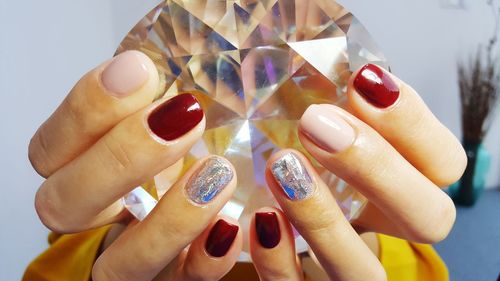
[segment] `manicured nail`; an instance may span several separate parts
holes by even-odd
[[[202,165],[190,178],[186,186],[186,192],[190,200],[198,204],[204,204],[208,203],[214,199],[228,184],[232,180],[234,175],[229,163],[223,158],[216,156],[212,156],[206,160]]]
[[[400,93],[398,85],[391,79],[390,75],[378,66],[371,64],[367,64],[361,68],[354,80],[353,84],[358,93],[362,95],[366,100],[375,106],[381,108],[386,108],[394,104],[397,100]]]
[[[224,220],[220,219],[216,223],[211,230],[206,241],[205,248],[208,254],[214,257],[221,257],[225,255],[229,250],[237,235],[239,228],[237,225],[230,224]]]
[[[172,141],[182,136],[194,128],[203,118],[204,114],[202,109],[196,98],[190,94],[181,94],[168,100],[153,110],[150,114],[147,121],[152,132],[159,137],[167,141]]]
[[[306,135],[313,142],[322,149],[332,153],[341,152],[350,146],[353,142],[355,138],[355,130],[341,117],[340,117],[332,105],[311,105],[303,115],[300,121],[300,131]]]
[[[279,244],[281,238],[281,234],[278,220],[276,212],[260,212],[255,214],[255,223],[256,231],[260,244],[265,248],[271,249],[275,247]]]
[[[311,195],[314,189],[314,184],[308,172],[299,158],[293,153],[287,153],[273,163],[271,169],[273,175],[281,187],[289,198],[294,201],[305,199]]]
[[[151,62],[148,57],[142,53],[137,51],[127,51],[115,57],[103,72],[101,78],[103,84],[110,94],[119,98],[124,97],[132,93],[143,85],[147,80],[149,75],[147,65],[152,63]]]

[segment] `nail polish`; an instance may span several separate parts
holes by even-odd
[[[228,252],[236,237],[239,229],[240,228],[236,225],[231,224],[220,218],[215,224],[211,230],[206,241],[205,248],[208,254],[214,257],[222,257]]]
[[[255,214],[255,223],[256,231],[258,238],[259,242],[262,247],[269,249],[276,247],[279,243],[281,238],[281,234],[277,214],[274,212],[260,212]]]
[[[227,160],[217,156],[213,156],[205,160],[205,161],[191,177],[186,185],[186,192],[190,200],[198,204],[205,204],[211,202],[227,185],[233,178],[234,174]]]
[[[399,87],[385,71],[376,65],[368,64],[361,68],[354,80],[353,84],[357,92],[363,96],[369,103],[379,108],[386,108],[394,104],[397,100],[400,94]]]
[[[147,81],[149,74],[147,65],[152,63],[148,57],[142,53],[137,51],[127,51],[115,57],[102,72],[101,79],[103,85],[108,91],[110,95],[120,98],[127,96],[139,88]]]
[[[326,104],[324,105],[313,105],[308,108],[303,115],[300,121],[299,127],[301,132],[320,148],[331,153],[337,153],[346,149],[351,146],[355,138],[355,131],[336,111],[335,106]]]
[[[274,177],[285,193],[288,197],[290,199],[294,201],[305,199],[311,195],[314,190],[314,184],[308,172],[299,158],[293,153],[287,153],[272,164],[271,171]]]
[[[182,136],[194,128],[203,118],[204,114],[202,109],[196,98],[190,94],[180,94],[168,100],[161,104],[151,112],[147,120],[149,127],[154,134],[164,140],[171,141],[176,139]]]

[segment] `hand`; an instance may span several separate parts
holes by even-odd
[[[383,233],[422,243],[436,243],[447,236],[455,220],[455,210],[452,200],[439,188],[457,181],[466,167],[466,156],[459,142],[432,114],[414,90],[396,77],[373,65],[367,65],[353,75],[348,86],[348,111],[332,105],[316,105],[309,108],[300,121],[300,139],[307,151],[324,166],[366,196],[369,202],[361,216],[351,224],[345,218],[328,188],[315,171],[311,164],[301,153],[291,150],[284,150],[271,157],[267,169],[267,183],[288,219],[306,240],[322,266],[332,280],[386,280],[385,272],[377,258],[370,250],[357,233],[367,231]],[[290,242],[292,238],[286,222],[280,212],[274,210],[278,224],[267,222],[267,228],[253,226],[252,235],[268,240],[278,233],[277,227],[285,230],[280,233],[281,241],[270,250],[255,241],[252,246],[252,255],[255,266],[262,280],[302,280],[301,272]]]
[[[202,134],[205,126],[205,118],[200,106],[194,97],[188,94],[164,98],[152,104],[160,84],[157,70],[152,61],[139,51],[128,51],[90,71],[76,85],[52,116],[41,126],[32,139],[29,148],[29,157],[36,171],[47,178],[36,194],[36,209],[41,220],[51,230],[61,233],[75,233],[109,224],[122,225],[130,221],[119,199],[131,190],[181,159]],[[140,222],[134,221],[116,238],[116,227],[111,232],[105,241],[113,241],[98,258],[93,269],[93,280],[172,280],[215,280],[221,278],[235,263],[242,246],[242,235],[237,222],[216,217],[218,212],[231,196],[237,181],[232,165],[223,158],[213,156],[199,161],[163,195],[157,206],[146,219]]]

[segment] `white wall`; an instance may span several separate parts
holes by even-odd
[[[0,240],[2,280],[18,280],[28,262],[46,247],[46,230],[38,221],[33,206],[33,196],[42,179],[32,171],[27,160],[27,146],[29,139],[39,125],[55,108],[76,81],[84,72],[110,56],[121,39],[137,20],[156,4],[157,0],[46,0],[40,1],[30,0],[18,1],[0,0],[0,92],[1,102],[0,119],[0,167],[3,198],[0,205]],[[469,11],[441,10],[437,0],[403,1],[393,0],[342,0],[369,28],[390,61],[396,73],[416,88],[441,120],[457,134],[459,130],[455,59],[473,48],[471,43],[485,38],[491,23],[488,12],[478,0],[469,0]],[[498,118],[486,143],[487,147],[493,154],[494,163],[488,183],[492,187],[500,185],[500,119]]]
[[[19,280],[27,263],[46,247],[46,230],[39,222],[33,207],[33,197],[42,179],[33,172],[27,159],[27,147],[30,138],[37,128],[57,106],[65,95],[84,72],[107,58],[112,54],[116,43],[110,19],[110,7],[108,1],[90,0],[67,1],[63,0],[26,0],[20,1],[0,0],[0,162],[2,197],[0,201],[0,253],[1,280]]]

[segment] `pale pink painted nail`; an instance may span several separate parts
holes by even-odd
[[[147,66],[151,64],[151,62],[147,56],[137,51],[127,51],[115,57],[102,73],[102,83],[109,92],[109,94],[120,98],[128,95],[139,89],[147,80],[149,75]]]
[[[350,146],[353,142],[355,138],[355,131],[336,111],[332,105],[311,105],[303,115],[300,121],[300,130],[313,142],[322,149],[332,153],[341,152]]]

